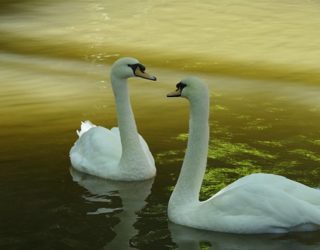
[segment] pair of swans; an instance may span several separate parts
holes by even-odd
[[[309,231],[318,230],[320,226],[320,191],[278,175],[268,174],[252,174],[239,179],[223,189],[206,201],[199,202],[199,194],[206,167],[209,138],[209,98],[207,86],[197,77],[188,77],[176,85],[176,91],[169,93],[166,97],[185,97],[190,103],[189,139],[186,153],[178,180],[169,201],[168,210],[168,217],[174,223],[196,228],[221,232],[254,234],[259,233],[284,233],[292,231]],[[138,60],[131,58],[121,58],[114,63],[111,70],[111,81],[116,101],[119,127],[110,130],[94,125],[87,121],[82,124],[78,139],[70,152],[71,161],[74,168],[82,172],[108,179],[127,181],[135,181],[148,179],[154,177],[156,173],[154,160],[145,141],[138,133],[130,104],[127,85],[127,77],[140,77],[151,80],[156,80],[156,78],[147,74],[143,65]]]

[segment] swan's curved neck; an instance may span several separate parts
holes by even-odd
[[[111,81],[116,103],[116,109],[117,113],[118,125],[120,132],[121,141],[122,147],[122,154],[120,162],[120,167],[124,168],[128,167],[128,163],[135,163],[131,161],[145,160],[146,158],[141,145],[135,121],[130,102],[129,93],[126,79],[115,76],[111,73]]]
[[[209,136],[209,126],[208,122],[209,116],[209,98],[206,94],[206,96],[194,100],[190,100],[190,105],[189,136],[187,148],[185,156],[179,177],[177,183],[170,199],[169,205],[177,206],[200,201],[199,200],[199,194],[206,167],[207,159]]]

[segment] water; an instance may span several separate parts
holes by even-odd
[[[224,1],[198,0],[181,1],[177,0],[147,0],[131,2],[127,0],[115,1],[93,0],[70,1],[52,0],[2,1],[0,21],[1,48],[17,52],[69,57],[86,57],[96,61],[112,62],[112,56],[123,55],[132,55],[158,66],[206,72],[217,72],[246,77],[281,79],[315,83],[320,83],[318,58],[320,57],[319,32],[320,28],[319,1],[315,0],[294,1],[280,0],[265,1],[261,0],[255,1],[245,0],[240,3],[235,0]]]
[[[166,214],[167,203],[178,176],[186,145],[188,118],[188,103],[181,99],[167,99],[164,95],[174,89],[175,83],[188,74],[197,74],[208,82],[211,93],[211,137],[207,171],[200,197],[206,199],[226,185],[244,175],[255,172],[277,173],[314,187],[319,187],[320,111],[320,91],[317,61],[319,57],[317,26],[319,22],[317,1],[281,1],[248,3],[222,2],[169,1],[108,2],[102,1],[46,1],[1,1],[0,41],[2,50],[0,54],[1,113],[0,138],[0,194],[2,198],[0,208],[0,249],[210,249],[261,249],[316,249],[320,247],[319,232],[282,235],[243,236],[200,231],[186,228],[169,223]],[[108,74],[110,63],[121,55],[136,55],[159,80],[155,83],[137,79],[130,80],[132,103],[139,130],[148,143],[156,159],[158,174],[154,180],[138,183],[122,183],[103,180],[79,173],[70,168],[68,153],[75,140],[80,121],[86,119],[109,128],[116,125],[115,107]],[[262,72],[275,72],[271,77]],[[197,30],[197,36],[192,35]]]

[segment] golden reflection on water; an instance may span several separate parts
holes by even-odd
[[[5,217],[0,229],[5,234],[0,246],[12,246],[12,242],[25,247],[34,248],[34,241],[45,241],[39,248],[50,245],[54,249],[83,247],[100,249],[122,236],[115,230],[125,224],[118,221],[126,214],[117,214],[124,206],[120,197],[110,197],[107,193],[93,194],[86,186],[72,182],[68,170],[70,166],[68,151],[76,139],[76,132],[82,120],[88,120],[109,128],[117,125],[114,100],[109,81],[110,63],[124,55],[136,56],[147,66],[147,70],[159,78],[157,83],[132,78],[129,83],[133,108],[140,133],[144,136],[156,158],[158,173],[148,198],[141,199],[142,209],[132,216],[136,222],[126,228],[133,245],[141,249],[168,246],[174,248],[174,242],[181,246],[186,243],[180,237],[187,229],[168,228],[166,210],[167,202],[180,170],[186,145],[188,126],[188,104],[184,99],[167,100],[166,93],[172,90],[177,82],[189,74],[195,74],[205,79],[211,92],[210,144],[207,169],[200,197],[205,199],[241,176],[256,172],[278,173],[314,187],[319,187],[320,117],[320,86],[300,83],[301,81],[320,83],[318,61],[320,48],[318,42],[320,33],[314,32],[320,24],[317,1],[249,1],[143,1],[139,2],[87,0],[74,2],[67,1],[8,1],[0,11],[0,87],[0,112],[1,116],[0,143],[0,188],[3,201],[0,211]],[[217,72],[262,79],[252,80],[211,74]],[[294,234],[287,242],[307,248],[308,243],[295,241],[300,237]],[[309,239],[317,248],[319,234],[315,233]],[[198,248],[198,233],[193,233],[194,247]],[[271,241],[262,235],[261,248]],[[228,237],[216,234],[218,244]],[[284,243],[277,239],[274,244],[279,247]],[[229,237],[230,240],[239,241],[238,237]],[[298,84],[288,80],[300,80]],[[29,228],[35,222],[37,227]]]
[[[2,49],[27,53],[49,54],[55,56],[87,57],[94,60],[112,62],[112,56],[131,55],[142,58],[157,65],[204,72],[218,72],[232,74],[244,77],[273,78],[320,83],[320,78],[318,58],[320,57],[319,33],[320,27],[319,2],[314,0],[304,1],[240,1],[200,1],[194,0],[182,1],[176,0],[138,1],[133,4],[129,0],[113,1],[92,0],[72,1],[42,1],[12,2],[0,17],[0,43]]]

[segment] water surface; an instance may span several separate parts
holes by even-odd
[[[309,72],[317,72],[318,45],[316,32],[310,32],[310,23],[315,27],[319,24],[316,14],[317,1],[292,2],[284,1],[268,3],[262,1],[238,3],[222,1],[214,5],[209,2],[187,1],[152,1],[128,2],[88,1],[49,1],[2,1],[0,29],[2,49],[0,53],[0,112],[1,116],[0,135],[0,192],[2,199],[0,207],[0,247],[4,249],[211,249],[320,249],[319,232],[281,235],[242,236],[200,231],[178,226],[168,222],[166,213],[167,203],[178,176],[186,146],[188,126],[188,103],[182,99],[167,99],[164,95],[174,89],[175,84],[188,74],[197,74],[208,83],[211,95],[210,124],[210,140],[207,170],[200,198],[205,199],[241,176],[256,172],[263,172],[280,174],[313,187],[319,188],[320,166],[320,87],[303,77],[299,80],[288,77],[274,79],[264,75],[250,78],[253,71],[246,71],[247,79],[235,69],[243,67],[238,62],[261,61],[263,65],[282,65],[296,72],[298,66]],[[77,137],[75,130],[79,128],[81,120],[88,120],[109,128],[117,125],[115,106],[108,75],[110,63],[127,52],[138,57],[160,80],[156,83],[138,79],[129,80],[132,103],[139,130],[146,140],[156,160],[158,174],[154,180],[138,183],[113,182],[82,174],[71,169],[68,153]],[[231,74],[225,75],[210,71],[217,62]],[[282,36],[271,35],[277,28]],[[272,25],[265,20],[272,20],[279,25]],[[247,24],[239,23],[240,18],[247,20]],[[302,36],[291,39],[298,31]],[[197,30],[197,37],[191,34]],[[224,27],[216,25],[224,22]]]

